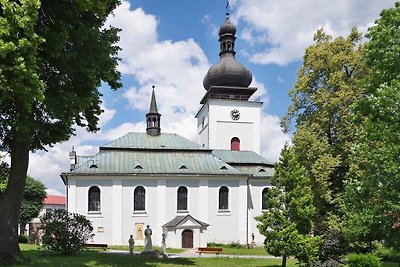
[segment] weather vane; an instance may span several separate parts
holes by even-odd
[[[226,3],[226,13],[230,13],[228,11],[230,3],[229,4],[229,0],[227,0]]]

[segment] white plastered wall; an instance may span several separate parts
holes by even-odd
[[[208,103],[209,107],[208,126],[209,147],[213,149],[222,149],[231,150],[231,139],[237,136],[240,140],[240,150],[254,151],[259,154],[260,152],[260,115],[262,104],[261,102],[239,101],[232,101],[216,100],[210,99]],[[231,110],[238,110],[240,113],[240,118],[234,121],[231,117]]]

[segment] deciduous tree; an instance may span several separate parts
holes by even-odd
[[[39,213],[43,206],[43,201],[47,194],[45,190],[46,188],[43,183],[29,176],[26,178],[26,182],[23,196],[23,200],[21,206],[21,211],[20,215],[19,222],[21,229],[25,229],[26,224],[30,222],[34,218],[38,217]]]
[[[394,8],[382,11],[381,16],[369,30],[367,35],[369,41],[366,47],[366,58],[367,66],[371,69],[371,73],[362,81],[365,89],[365,95],[355,104],[355,118],[354,123],[361,126],[357,130],[351,156],[352,167],[345,195],[345,205],[347,211],[349,234],[355,241],[363,241],[368,243],[374,240],[385,240],[385,244],[391,246],[396,249],[400,249],[400,99],[400,3],[396,3]]]
[[[340,217],[336,216],[338,211],[337,200],[338,193],[343,191],[343,182],[349,169],[349,150],[354,139],[354,134],[357,127],[352,121],[352,104],[360,98],[363,91],[359,84],[360,80],[367,73],[364,65],[363,52],[364,48],[361,42],[361,34],[354,28],[347,38],[340,37],[333,39],[321,29],[314,36],[315,44],[306,49],[303,66],[299,70],[294,88],[289,92],[292,102],[287,113],[282,122],[283,127],[287,130],[293,121],[297,129],[293,137],[294,150],[301,164],[310,178],[314,200],[317,210],[317,228],[316,235],[327,227],[327,222]]]
[[[118,60],[117,55],[119,49],[116,45],[118,38],[116,28],[104,28],[105,20],[118,4],[120,0],[75,0],[71,1],[35,0],[0,0],[0,150],[9,152],[11,159],[10,174],[5,192],[0,194],[0,250],[14,255],[19,253],[17,234],[17,227],[27,172],[30,151],[34,151],[68,139],[74,132],[74,125],[85,127],[90,131],[96,131],[98,118],[101,112],[99,87],[104,80],[113,90],[122,86],[119,82],[120,75],[116,68]]]
[[[24,190],[23,199],[21,206],[21,212],[19,220],[20,228],[21,229],[20,233],[23,234],[26,224],[30,222],[34,218],[38,216],[40,211],[43,206],[43,201],[46,196],[45,185],[41,182],[29,176],[27,176]],[[2,162],[0,165],[0,193],[4,192],[7,186],[10,169],[6,162]]]

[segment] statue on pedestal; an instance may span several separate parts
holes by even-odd
[[[151,230],[149,225],[147,225],[147,228],[144,233],[145,235],[144,246],[145,244],[144,248],[144,252],[148,252],[152,251],[152,241],[151,237],[152,233],[152,230]]]
[[[162,235],[162,254],[166,255],[166,235],[164,232]]]
[[[129,254],[131,255],[133,254],[134,246],[135,242],[133,238],[133,235],[130,235],[130,237],[128,241],[129,247]]]

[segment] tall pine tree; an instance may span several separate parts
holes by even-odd
[[[255,220],[259,221],[258,228],[261,234],[265,236],[265,250],[273,256],[283,256],[282,267],[286,266],[287,257],[292,256],[296,257],[301,263],[308,265],[316,260],[317,253],[320,240],[320,237],[312,237],[312,232],[316,213],[316,209],[313,203],[313,197],[310,184],[310,179],[306,174],[306,170],[301,166],[292,148],[285,146],[281,153],[280,162],[275,165],[275,173],[272,179],[271,183],[274,187],[269,189],[266,198],[267,209]]]

